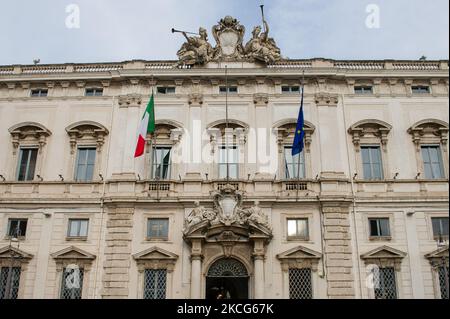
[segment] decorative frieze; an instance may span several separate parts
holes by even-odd
[[[339,97],[338,99],[338,94],[324,93],[319,93],[315,95],[315,102],[317,106],[326,106],[335,107],[338,105]]]
[[[142,103],[142,96],[138,94],[127,94],[129,95],[125,95],[119,96],[118,101],[119,107],[123,108],[134,107],[140,107]]]

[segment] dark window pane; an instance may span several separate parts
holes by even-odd
[[[312,281],[311,268],[296,269],[298,268],[289,268],[289,299],[312,299],[313,297]]]
[[[164,269],[146,269],[144,279],[144,299],[166,299],[166,291],[167,271]]]
[[[80,268],[71,269],[69,268],[64,268],[63,271],[61,287],[61,293],[60,295],[61,299],[81,299],[82,295],[83,282],[84,274],[84,269]]]
[[[363,169],[364,179],[373,180],[379,180],[383,178],[383,171],[381,157],[381,152],[380,147],[376,146],[361,146],[361,153]]]
[[[18,175],[18,181],[30,181],[34,179],[35,170],[37,158],[38,150],[33,148],[34,149],[28,149],[24,148],[20,150],[19,162]]]
[[[445,236],[449,236],[449,218],[447,217],[438,217],[430,219],[432,220],[433,235],[434,237]]]
[[[27,225],[27,219],[9,219],[8,232],[8,236],[15,237],[22,237],[26,235]]]
[[[426,179],[438,179],[444,177],[444,172],[441,151],[439,146],[422,146],[421,151],[422,149],[422,156],[425,174]]]
[[[380,268],[375,270],[375,277],[374,275],[375,283],[375,288],[374,290],[376,299],[397,299],[396,281],[396,277],[394,268]]]
[[[167,219],[157,219],[151,218],[153,219],[148,219],[148,230],[147,234],[148,238],[153,239],[151,238],[160,239],[167,239],[168,237],[168,224],[169,220]]]
[[[10,267],[2,267],[0,270],[0,299],[17,299],[18,295],[20,282],[21,268],[19,267],[13,267],[10,274]]]
[[[376,219],[371,219],[369,220],[370,226],[370,236],[371,236],[375,237],[380,236],[378,225],[378,223]]]
[[[96,148],[78,148],[77,165],[76,167],[75,178],[78,181],[90,181],[93,179],[95,164]]]

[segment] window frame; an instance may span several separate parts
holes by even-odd
[[[170,181],[172,177],[172,164],[173,146],[171,145],[154,145],[151,150],[152,152],[151,179],[155,180]],[[162,162],[160,163],[159,164],[156,156],[156,151],[161,150],[165,149],[164,150],[168,149],[169,151],[169,158],[168,163],[167,165],[163,164],[164,157],[162,157],[163,152],[160,159],[158,159]],[[158,166],[162,167],[162,171],[160,168],[160,174],[158,175],[163,175],[164,171],[164,167],[167,166],[166,177],[158,176],[156,176],[156,172],[158,168]]]
[[[104,88],[96,87],[87,87],[89,88],[85,88],[85,92],[84,96],[87,97],[98,97],[103,96],[104,92]],[[92,91],[92,94],[89,94],[89,91]]]
[[[169,272],[167,268],[145,268],[143,272],[143,291],[142,298],[145,300],[162,300],[167,299],[168,294]],[[159,274],[160,271],[164,273],[164,298],[146,298],[146,289],[147,273],[149,272],[151,271],[155,272],[155,289],[154,290],[153,296],[157,295],[157,291],[160,289],[156,287],[158,286],[158,282],[161,280],[159,275],[157,277],[156,274]]]
[[[35,88],[30,90],[30,97],[35,98],[48,97],[48,89],[39,88]]]
[[[22,266],[14,266],[16,267],[12,267],[13,273],[11,277],[11,282],[10,291],[14,292],[13,293],[13,298],[9,299],[11,300],[15,300],[20,298],[21,296],[20,289],[23,271]],[[9,276],[9,272],[11,269],[11,267],[6,265],[0,265],[0,291],[3,291],[2,282],[4,280],[1,280],[2,275],[4,268],[5,270],[6,276]],[[6,296],[1,296],[0,300],[4,300]],[[4,288],[6,294],[6,282]],[[14,274],[18,273],[18,276]]]
[[[300,89],[300,85],[282,85],[281,88],[281,93],[284,94],[300,94],[301,90]]]
[[[449,216],[431,216],[430,219],[431,231],[432,237],[435,241],[436,240],[440,238],[449,240],[449,234],[445,235],[436,235],[434,231],[433,220],[440,219],[438,220],[447,219],[447,224],[449,221]],[[440,222],[440,228],[443,228],[442,222]],[[447,233],[449,230],[447,228]]]
[[[36,177],[38,161],[39,153],[39,147],[37,146],[32,145],[28,146],[29,145],[24,145],[19,147],[19,153],[17,165],[16,177],[16,181],[23,182],[30,182],[34,181],[35,177]],[[29,171],[31,159],[31,152],[29,153],[26,167],[24,175],[25,176],[23,180],[19,179],[19,178],[21,171],[21,164],[23,156],[23,151],[25,150],[30,151],[35,151],[36,153],[33,176],[31,179],[27,179],[28,174],[29,176]]]
[[[70,217],[69,219],[68,217],[67,228],[66,239],[71,240],[76,239],[85,240],[88,238],[89,234],[90,219],[88,218],[84,218]],[[74,236],[71,235],[71,228],[72,222],[80,222],[78,226],[78,234]],[[86,222],[87,222],[86,229],[86,235],[81,235],[79,234],[81,230],[81,222]]]
[[[382,216],[378,217],[372,216],[367,217],[368,223],[368,231],[369,239],[372,240],[391,240],[392,238],[391,219],[390,217]],[[382,232],[382,225],[378,222],[383,220],[387,220],[387,229],[389,233],[387,235],[383,235]],[[373,235],[372,232],[372,226],[371,222],[373,221],[377,221],[377,231],[380,232],[380,235]]]
[[[368,181],[381,181],[385,180],[384,163],[382,148],[380,145],[376,144],[361,144],[360,146],[361,160],[361,164],[363,180]],[[374,167],[377,163],[373,162],[372,159],[372,151],[370,151],[377,148],[378,152],[380,161],[379,166],[379,170],[381,175],[379,178],[377,177],[374,178]],[[366,149],[370,150],[369,152],[369,162],[371,174],[370,178],[369,178],[365,175],[365,171],[364,167],[366,163],[364,161],[364,156],[363,154]]]
[[[151,217],[147,217],[146,220],[146,228],[145,226],[146,231],[145,236],[147,241],[158,241],[167,242],[169,241],[170,231],[170,217],[153,216]],[[150,236],[150,229],[151,221],[166,221],[167,223],[166,228],[166,232],[165,236]],[[158,231],[161,232],[161,229]]]
[[[226,94],[227,92],[228,91],[228,94],[237,94],[239,93],[239,89],[238,86],[234,85],[230,85],[232,86],[228,86],[228,90],[226,86],[219,86],[219,94]]]
[[[369,85],[355,85],[354,88],[354,94],[357,95],[373,95],[373,86]]]
[[[93,182],[95,179],[96,167],[97,161],[98,149],[96,146],[88,145],[77,145],[76,152],[75,166],[74,173],[74,180],[77,182],[86,183]],[[82,165],[86,166],[85,173],[85,179],[79,179],[78,177],[78,173],[80,162],[79,163],[80,157],[80,150],[87,150],[86,155],[86,163]],[[88,164],[89,154],[90,150],[94,152],[94,159],[93,164]],[[88,166],[92,166],[92,177],[89,179],[86,178]]]
[[[286,219],[286,233],[285,231],[287,241],[299,241],[306,242],[310,241],[310,221],[308,217],[293,217],[287,216]],[[299,231],[298,224],[299,221],[305,221],[306,223],[306,235],[304,236],[299,235]],[[292,236],[289,235],[289,222],[291,221],[295,221],[296,231],[296,235]]]
[[[294,157],[292,157],[294,162],[290,163],[287,162],[286,153],[288,150],[292,153],[292,145],[284,145],[283,148],[284,171],[284,179],[288,181],[294,181],[299,179],[301,180],[305,180],[306,178],[306,162],[305,149],[299,154],[295,156],[299,156],[300,160],[300,170],[298,170],[298,161],[295,161]],[[294,173],[294,177],[288,177],[289,172],[288,167],[288,165],[294,166]],[[299,173],[300,176],[295,176]]]
[[[156,93],[160,95],[169,95],[176,94],[176,87],[174,86],[158,86],[156,89]]]
[[[420,155],[424,174],[426,179],[435,180],[440,180],[445,179],[446,174],[444,164],[443,158],[442,149],[440,144],[435,144],[425,143],[420,145]],[[433,163],[431,160],[431,155],[429,151],[432,148],[436,148],[437,150],[438,157],[439,163],[440,177],[434,177]],[[427,174],[426,166],[423,152],[425,148],[426,149],[428,150],[428,156],[430,157],[430,161],[432,177],[429,177],[425,174]]]
[[[25,228],[25,234],[21,234],[17,236],[18,239],[22,239],[26,238],[28,227],[29,222],[28,218],[23,218],[9,217],[7,223],[6,238],[13,238],[13,236],[11,234],[11,222],[14,221],[24,222],[26,223]],[[19,227],[20,229],[20,226]]]
[[[418,95],[427,94],[431,94],[431,87],[428,85],[411,85],[411,93],[415,95],[417,94]],[[426,90],[423,90],[424,89]]]
[[[80,288],[76,288],[81,290],[79,291],[80,297],[78,298],[62,298],[63,293],[65,288],[64,282],[66,278],[65,276],[67,267],[65,265],[62,269],[61,276],[59,293],[58,297],[62,300],[79,300],[83,299],[84,284],[86,275],[86,271],[85,267],[78,267],[78,268],[81,272],[80,284]]]
[[[226,173],[228,165],[229,168],[228,173],[230,179],[234,180],[238,180],[240,175],[240,149],[238,143],[233,142],[230,146],[222,142],[218,147],[218,161],[217,165],[218,169],[218,179],[223,180],[227,179]],[[233,162],[230,162],[230,155],[229,150],[234,150]],[[230,174],[232,172],[231,167],[235,167],[235,177]],[[225,174],[226,175],[222,176],[222,167],[225,167]],[[222,158],[226,159],[228,156],[228,161]]]
[[[389,267],[378,267],[378,270],[380,274],[380,282],[381,280],[384,284],[384,281],[380,271],[388,269],[392,270],[392,273],[394,277],[394,284],[395,294],[395,298],[391,298],[390,300],[393,300],[400,299],[399,288],[399,278],[398,273],[395,267],[387,266]],[[376,289],[377,289],[374,285],[373,289],[374,299],[381,300],[388,300],[385,298],[377,298],[377,294]],[[377,288],[386,290],[386,287],[382,288]]]

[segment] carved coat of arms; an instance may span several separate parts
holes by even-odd
[[[244,56],[243,40],[245,32],[245,27],[240,24],[238,20],[230,16],[226,16],[226,17],[220,20],[218,25],[215,25],[212,29],[212,33],[216,41],[217,45],[215,49],[214,55],[214,59],[218,59],[222,58],[229,59],[240,59]]]

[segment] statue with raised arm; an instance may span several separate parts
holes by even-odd
[[[199,36],[195,36],[189,37],[186,32],[180,31],[186,39],[187,41],[185,42],[177,53],[179,60],[179,65],[185,65],[204,64],[210,61],[212,57],[213,53],[213,49],[208,41],[208,37],[206,29],[200,27],[199,32]]]
[[[267,63],[272,63],[277,61],[281,59],[281,51],[277,46],[273,38],[269,38],[269,26],[267,22],[264,17],[263,6],[261,6],[263,21],[264,33],[259,25],[253,28],[252,37],[245,47],[245,51],[247,58],[258,60]]]

